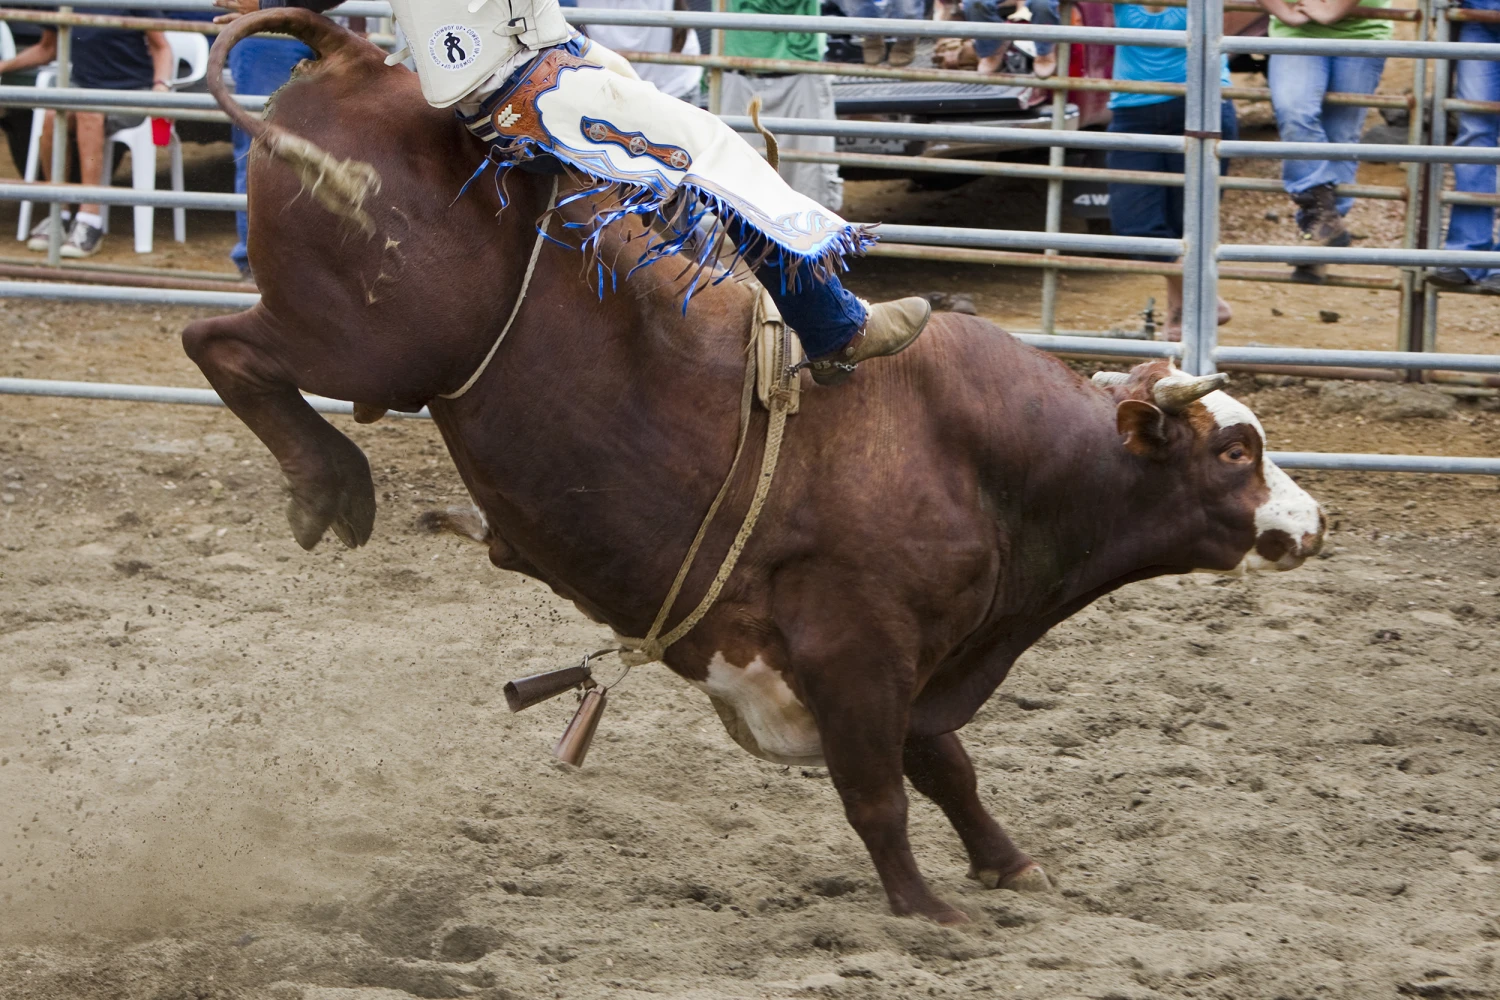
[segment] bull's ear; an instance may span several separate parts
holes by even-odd
[[[1141,400],[1129,399],[1117,404],[1117,430],[1125,436],[1124,446],[1131,453],[1144,458],[1157,458],[1163,454],[1167,444],[1164,412],[1153,404]]]

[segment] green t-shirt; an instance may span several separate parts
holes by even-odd
[[[726,31],[723,40],[723,53],[729,56],[788,60],[821,61],[826,47],[826,37],[823,33],[799,32]],[[819,0],[728,0],[728,12],[735,13],[811,16],[817,16],[820,12]]]
[[[1374,40],[1387,40],[1392,37],[1394,22],[1390,20],[1349,17],[1332,25],[1325,25],[1312,21],[1300,26],[1291,26],[1272,15],[1270,21],[1269,36],[1275,38],[1369,39]],[[1363,6],[1388,7],[1392,4],[1390,0],[1359,0]]]

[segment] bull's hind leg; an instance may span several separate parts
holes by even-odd
[[[283,369],[257,346],[266,331],[264,318],[257,311],[193,322],[182,333],[184,348],[229,407],[272,452],[287,479],[291,495],[286,514],[295,538],[306,549],[312,549],[330,526],[343,543],[352,548],[366,543],[373,527],[375,508],[374,488],[368,463],[360,449],[310,407]]]
[[[904,750],[905,771],[913,786],[939,806],[955,828],[970,858],[970,875],[988,888],[1008,888],[1023,891],[1046,891],[1052,887],[1042,868],[1016,846],[998,823],[985,809],[978,797],[976,775],[971,762],[956,734],[948,733],[936,736],[908,736]]]
[[[900,677],[900,665],[889,662],[889,644],[884,645],[886,652],[837,639],[825,646],[829,633],[841,631],[822,624],[815,630],[823,635],[791,643],[792,658],[817,724],[830,777],[841,798],[848,821],[865,843],[895,914],[924,916],[943,924],[966,921],[966,915],[934,895],[919,870],[909,844],[907,828],[907,799],[902,773],[902,740],[907,727],[909,693],[896,684],[871,680]]]

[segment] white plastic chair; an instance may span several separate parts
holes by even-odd
[[[131,156],[133,190],[153,192],[156,188],[156,153],[151,120],[148,116],[141,124],[109,134],[105,143],[106,185],[112,181],[113,148],[116,143],[125,145]],[[190,85],[203,79],[207,71],[209,43],[203,34],[191,32],[165,32],[175,58],[174,88]],[[154,241],[154,206],[133,206],[135,229],[134,244],[137,253],[151,253]],[[36,180],[40,168],[40,137],[44,111],[35,111],[25,174],[26,181]],[[172,191],[184,191],[182,147],[174,124],[168,145]],[[174,240],[180,243],[186,240],[186,209],[177,208],[173,210]],[[18,239],[27,240],[31,225],[32,203],[22,203],[18,228]],[[56,70],[50,67],[38,72],[36,86],[55,86]],[[103,231],[109,231],[110,206],[102,205]]]

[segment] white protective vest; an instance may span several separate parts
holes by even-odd
[[[564,42],[573,34],[556,0],[391,0],[393,14],[405,34],[425,98],[434,107],[449,107],[471,93],[509,61],[527,50],[538,50]]]

